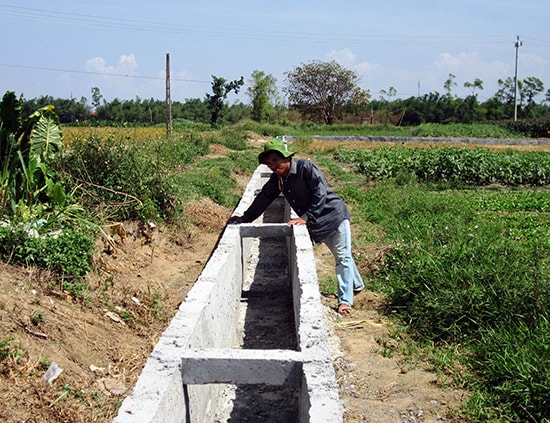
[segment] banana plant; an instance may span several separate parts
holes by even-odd
[[[36,111],[25,120],[21,118],[22,101],[16,97],[14,92],[6,92],[0,104],[0,204],[3,213],[8,213],[12,216],[17,214],[18,204],[25,204],[28,208],[39,203],[66,201],[60,184],[53,181],[48,171],[47,163],[61,153],[62,135],[57,114],[53,111],[53,106],[46,106]]]

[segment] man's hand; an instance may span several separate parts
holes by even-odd
[[[239,216],[231,216],[228,220],[228,224],[239,224],[243,223],[243,218]]]
[[[289,226],[290,225],[305,225],[306,223],[306,221],[304,219],[300,218],[294,218],[296,219],[292,219],[287,222]]]

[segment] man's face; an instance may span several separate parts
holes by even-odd
[[[279,176],[286,176],[290,169],[290,158],[285,158],[280,154],[276,152],[271,152],[266,156],[265,164],[269,167],[271,171]]]

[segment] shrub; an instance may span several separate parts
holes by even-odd
[[[75,140],[71,145],[71,149],[58,164],[58,171],[64,175],[66,185],[81,187],[80,195],[84,205],[104,219],[124,220],[129,218],[150,219],[172,219],[177,211],[177,188],[173,185],[171,174],[195,160],[197,156],[207,154],[210,143],[203,137],[191,132],[185,132],[171,138],[145,142],[117,140],[111,137],[101,138],[94,136],[84,139]]]
[[[70,279],[83,276],[90,270],[95,238],[91,233],[81,229],[73,229],[67,228],[51,233],[41,235],[30,230],[28,226],[22,225],[15,228],[7,227],[0,228],[0,254],[3,260],[8,260],[20,264],[26,264],[53,271],[57,276]]]

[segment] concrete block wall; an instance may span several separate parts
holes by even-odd
[[[188,385],[184,391],[181,372],[181,359],[190,348],[228,348],[235,343],[236,331],[231,330],[236,324],[238,317],[237,313],[241,292],[240,284],[232,282],[242,280],[240,232],[236,229],[226,231],[203,271],[151,353],[132,392],[123,402],[115,423],[208,421],[209,413],[215,413],[216,405],[211,403],[220,388],[216,385]],[[195,405],[187,409],[187,403]]]
[[[251,224],[228,225],[206,266],[168,327],[162,335],[146,363],[132,392],[123,402],[114,423],[157,422],[212,422],[222,383],[241,383],[292,384],[300,393],[299,422],[342,422],[342,409],[325,330],[312,246],[305,226],[289,226],[285,224],[263,223],[263,217]],[[251,238],[263,236],[282,236],[287,240],[298,351],[282,350],[238,350],[231,348],[235,343],[239,304],[243,278],[243,264],[249,255]],[[267,167],[262,165],[254,173],[234,214],[242,214],[250,204],[270,173]],[[287,205],[281,221],[286,222],[291,212]]]

